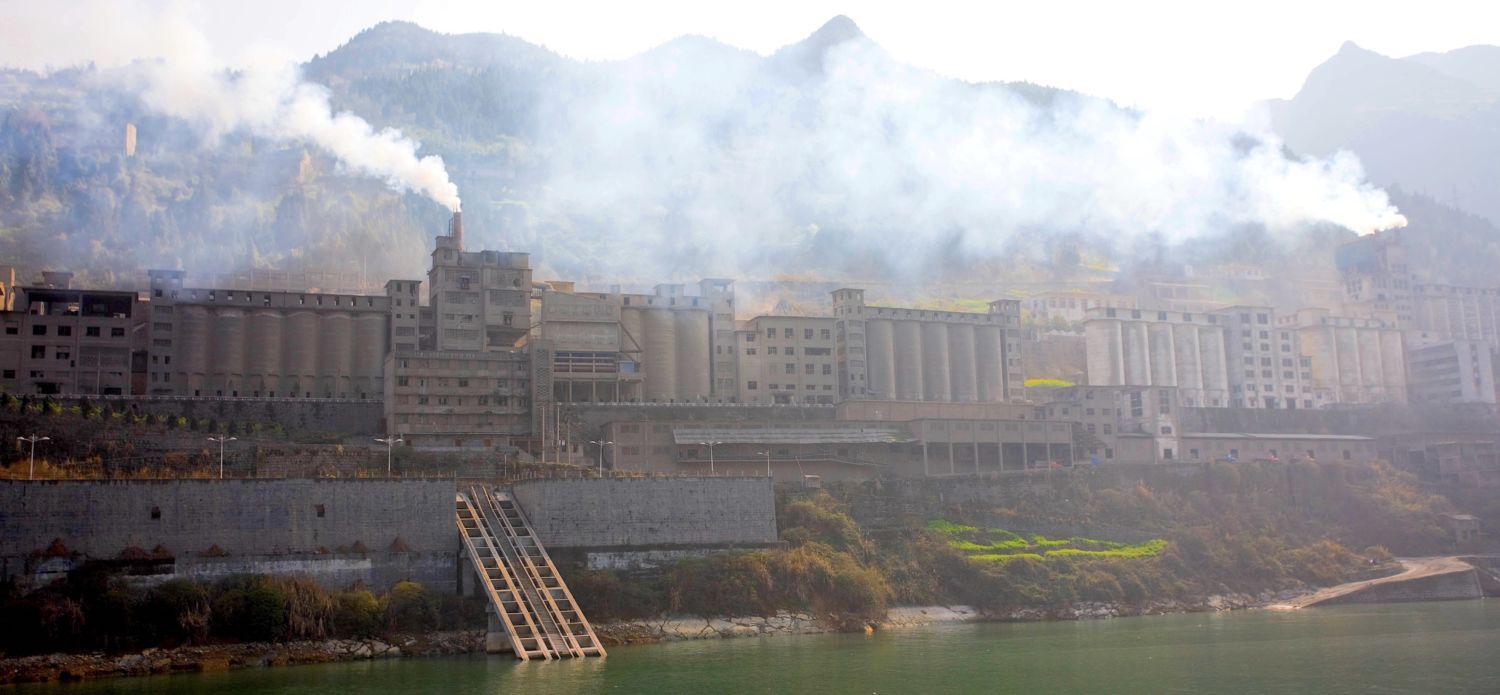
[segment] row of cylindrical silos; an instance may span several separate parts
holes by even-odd
[[[621,311],[622,346],[623,352],[642,355],[640,367],[644,370],[642,392],[643,400],[657,402],[702,400],[711,394],[709,343],[711,339],[708,312],[703,310],[673,309],[662,307],[623,307]]]
[[[1004,337],[1001,327],[995,326],[927,321],[876,319],[865,322],[868,393],[878,399],[969,402],[998,402],[1004,400]]]
[[[376,312],[359,312],[239,308],[179,305],[176,340],[179,363],[172,370],[184,380],[177,390],[190,395],[210,395],[378,398],[383,389],[383,363],[388,341],[387,315]]]
[[[1225,361],[1224,329],[1220,326],[1108,320],[1089,321],[1086,336],[1088,347],[1088,381],[1096,385],[1142,385],[1173,386],[1188,390],[1224,394],[1229,390],[1228,366]]]

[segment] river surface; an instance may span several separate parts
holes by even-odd
[[[890,630],[872,635],[815,635],[697,641],[613,648],[606,659],[519,663],[507,656],[405,659],[170,676],[19,688],[22,693],[271,693],[289,695],[353,692],[374,694],[619,693],[936,693],[940,692],[1245,693],[1500,693],[1500,600],[1316,608],[1290,612],[1260,610],[1052,623],[948,625]]]

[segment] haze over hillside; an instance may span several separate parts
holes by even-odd
[[[1100,265],[1211,260],[1249,247],[1258,261],[1280,264],[1321,260],[1308,246],[1399,222],[1382,192],[1364,184],[1357,161],[1341,155],[1307,160],[1221,124],[1157,119],[1079,94],[1026,84],[966,84],[896,62],[847,18],[837,17],[802,41],[764,57],[700,37],[683,37],[623,62],[583,63],[503,34],[441,35],[407,23],[381,23],[304,66],[307,79],[328,87],[333,105],[422,142],[421,155],[441,154],[464,199],[471,245],[530,251],[542,270],[580,279],[661,280],[715,274],[755,278],[800,273],[832,278],[925,280],[1024,274],[1039,264],[1055,275],[1086,259]],[[235,132],[220,136],[153,112],[134,90],[137,70],[7,73],[3,104],[4,251],[24,264],[96,269],[334,266],[364,271],[374,278],[414,276],[447,211],[416,195],[389,191],[314,146]],[[125,122],[136,123],[139,141],[135,157],[119,151]]]
[[[1500,98],[1500,46],[1472,46],[1443,53],[1425,53],[1394,59],[1347,42],[1336,55],[1312,70],[1301,90],[1290,100],[1271,103],[1274,127],[1292,149],[1316,156],[1347,148],[1359,156],[1372,180],[1383,186],[1395,186],[1500,221]]]

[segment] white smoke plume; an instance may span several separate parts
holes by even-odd
[[[86,46],[103,60],[117,62],[134,59],[128,70],[137,78],[145,104],[167,115],[181,118],[201,129],[210,140],[240,130],[270,139],[310,142],[327,151],[351,171],[383,179],[393,188],[421,193],[456,213],[461,201],[440,156],[417,156],[418,144],[392,128],[377,130],[356,114],[333,111],[326,88],[303,80],[296,63],[273,49],[257,50],[243,66],[228,66],[216,55],[209,40],[192,20],[190,6],[174,3],[163,6],[106,0],[101,2],[70,2],[59,12],[43,5],[27,10],[20,27],[33,41],[44,42],[49,33],[59,33],[55,40],[73,42],[86,39]]]
[[[589,220],[587,256],[557,258],[562,249],[554,240],[545,257],[556,266],[646,268],[686,277],[708,272],[756,276],[827,268],[851,252],[874,256],[895,272],[943,267],[945,258],[1003,259],[1021,244],[1066,233],[1124,248],[1147,238],[1171,244],[1206,238],[1240,226],[1258,226],[1287,241],[1310,224],[1332,223],[1363,234],[1406,224],[1384,192],[1367,183],[1357,159],[1344,153],[1327,159],[1293,159],[1272,135],[1250,136],[1226,124],[1128,112],[1096,99],[1063,94],[1043,106],[1002,85],[971,85],[900,64],[863,37],[834,44],[821,58],[821,70],[798,70],[809,62],[779,55],[764,59],[688,40],[612,67],[608,82],[586,98],[550,104],[542,121],[561,125],[544,135],[551,157],[537,217]]]

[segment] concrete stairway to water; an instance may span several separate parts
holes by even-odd
[[[519,507],[508,493],[477,485],[456,494],[456,522],[465,550],[492,606],[490,651],[502,651],[507,647],[521,660],[593,656],[605,656],[605,650]]]

